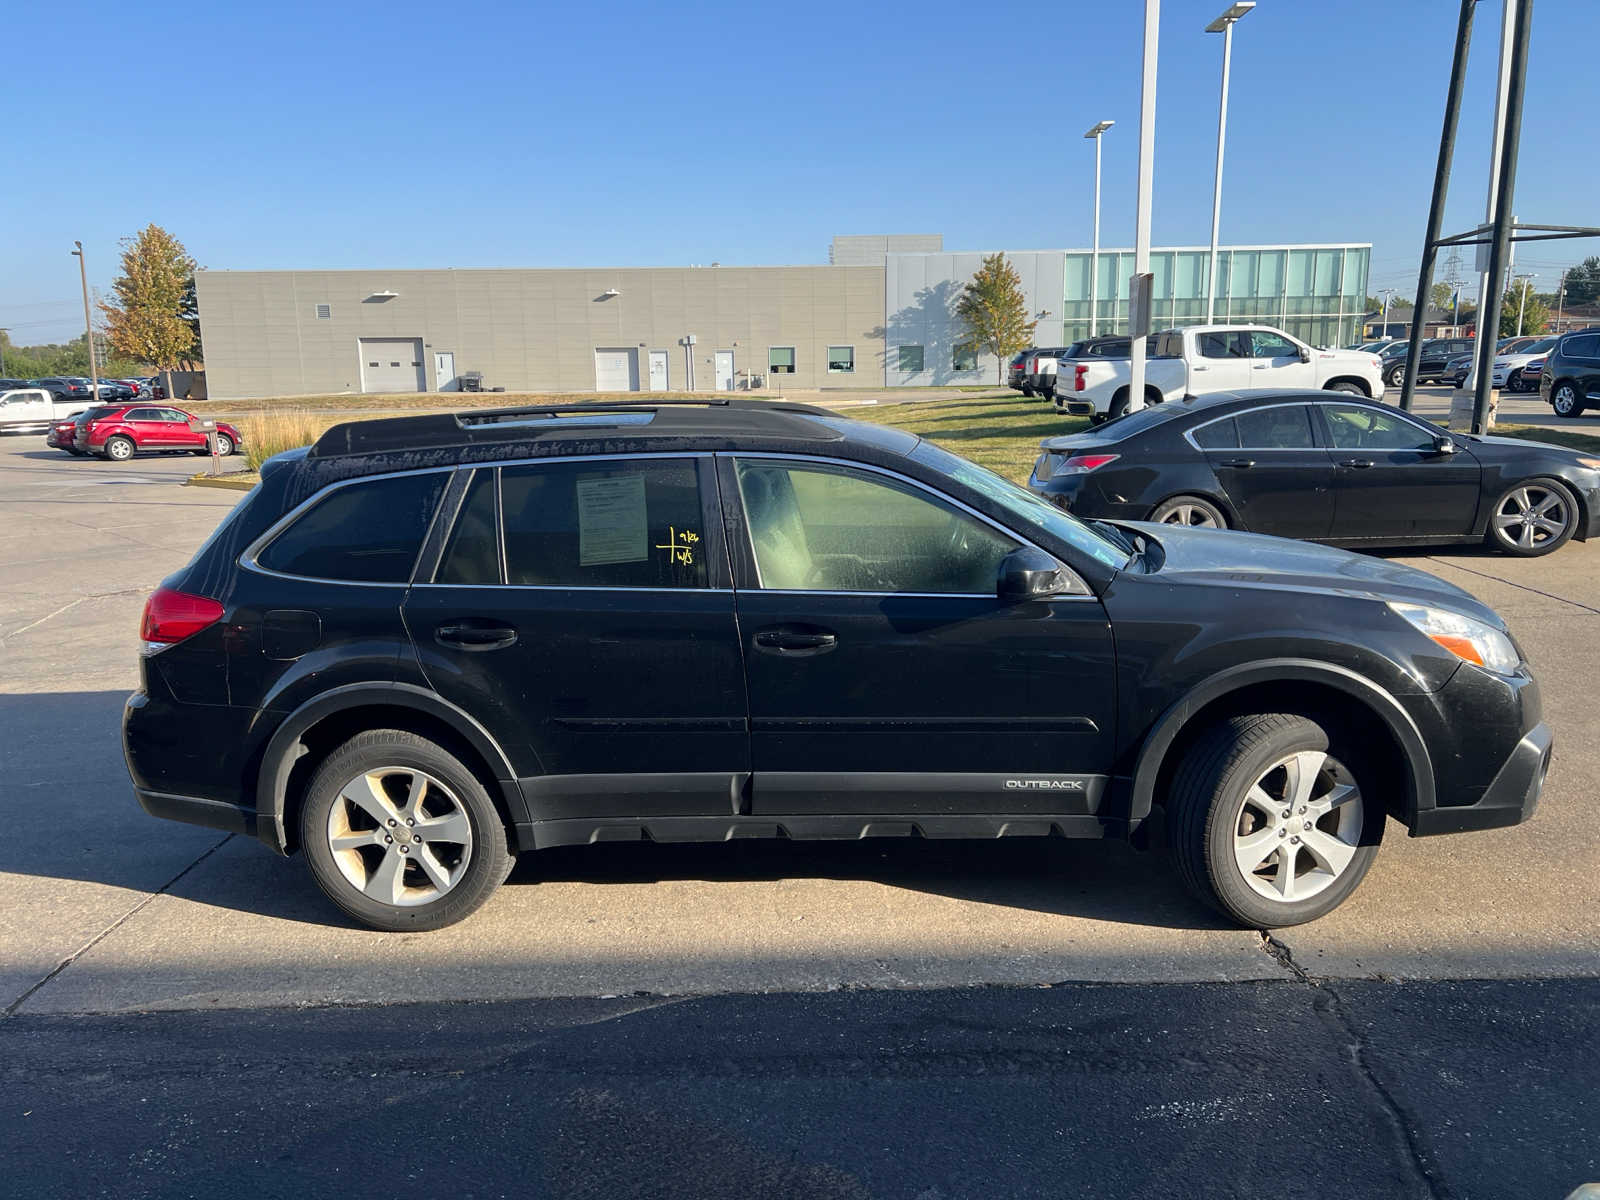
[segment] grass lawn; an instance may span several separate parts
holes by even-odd
[[[1494,435],[1559,445],[1579,450],[1600,454],[1600,435],[1565,429],[1509,424],[1497,424],[1492,431]]]
[[[916,433],[1017,482],[1025,483],[1039,452],[1039,443],[1043,438],[1078,432],[1088,427],[1088,419],[1058,416],[1050,403],[1022,398],[1019,393],[1006,390],[973,397],[848,409],[846,414],[864,421],[895,427]]]

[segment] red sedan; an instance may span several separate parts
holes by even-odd
[[[165,406],[124,404],[105,407],[95,418],[77,426],[74,445],[79,450],[120,462],[129,460],[137,453],[183,451],[201,454],[207,453],[207,435],[189,428],[193,417],[185,411]],[[242,441],[238,429],[219,421],[216,426],[217,451],[222,456],[232,455]]]
[[[63,450],[76,456],[86,453],[75,446],[76,418],[74,419],[56,422],[51,425],[46,437],[47,446]]]

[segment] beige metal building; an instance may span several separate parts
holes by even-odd
[[[462,377],[476,371],[484,387],[520,391],[732,390],[769,382],[801,388],[881,385],[884,375],[885,272],[881,256],[872,265],[579,269],[287,271],[200,271],[196,280],[206,355],[208,392],[215,399],[343,393],[459,390]]]

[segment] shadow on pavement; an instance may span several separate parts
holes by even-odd
[[[1124,843],[1030,839],[996,841],[878,839],[855,842],[745,842],[710,844],[613,843],[524,853],[508,884],[515,888],[562,881],[608,886],[672,880],[730,882],[824,879],[866,881],[982,904],[1134,925],[1196,930],[1232,928],[1183,891],[1162,855],[1136,852]],[[223,837],[216,831],[151,818],[138,807],[122,761],[119,730],[125,691],[0,695],[0,772],[11,796],[24,799],[10,814],[10,835],[0,841],[0,872],[91,882],[149,892],[164,887]],[[317,891],[301,861],[277,861],[269,850],[235,839],[264,858],[247,881],[206,872],[186,879],[173,891],[196,902],[300,922],[346,924]],[[260,886],[265,875],[277,885]]]

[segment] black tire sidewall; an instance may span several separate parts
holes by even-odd
[[[1514,556],[1527,558],[1540,557],[1554,552],[1571,540],[1577,529],[1580,511],[1573,490],[1560,480],[1544,477],[1533,477],[1519,482],[1507,488],[1496,498],[1490,510],[1487,534],[1490,545],[1503,552]],[[1540,487],[1562,493],[1568,515],[1566,527],[1561,535],[1530,550],[1524,549],[1502,537],[1495,523],[1495,519],[1510,493],[1525,487]]]
[[[479,778],[445,749],[416,735],[401,731],[385,730],[361,734],[331,752],[308,783],[300,815],[301,845],[314,879],[327,897],[351,918],[369,927],[390,932],[437,929],[464,919],[482,905],[509,872],[511,864],[503,821]],[[473,835],[472,855],[463,878],[447,895],[427,904],[409,907],[384,904],[362,894],[345,879],[325,839],[327,818],[341,786],[355,775],[383,766],[411,767],[427,772],[450,788],[467,812]]]

